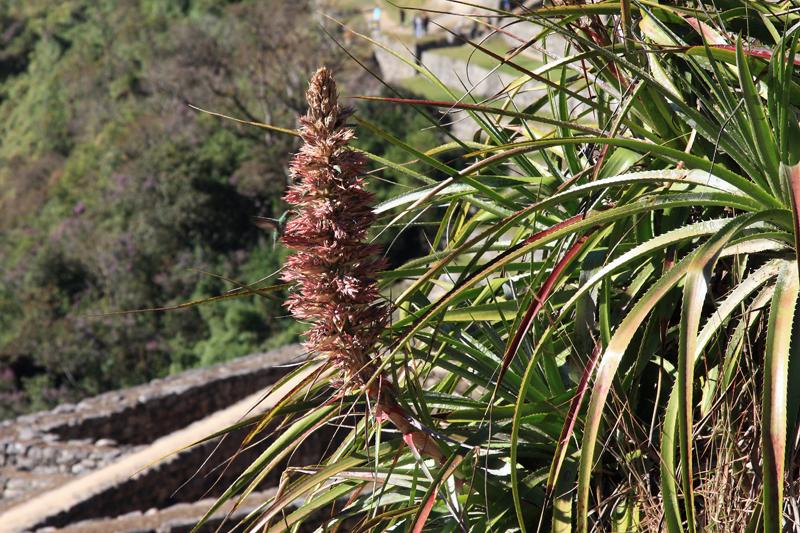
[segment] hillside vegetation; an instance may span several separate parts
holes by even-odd
[[[188,367],[221,361],[292,340],[301,327],[286,320],[280,293],[270,298],[238,298],[176,312],[105,315],[112,312],[166,306],[206,298],[262,278],[278,270],[284,252],[274,245],[274,236],[257,228],[253,216],[280,218],[286,207],[281,202],[287,179],[286,167],[296,139],[261,129],[249,128],[192,110],[187,103],[245,119],[292,128],[303,109],[307,75],[322,63],[336,67],[356,90],[362,71],[345,62],[335,43],[320,30],[320,17],[311,1],[269,2],[67,0],[61,2],[0,0],[0,225],[0,417],[139,382]],[[409,110],[408,118],[386,117],[419,133],[421,118]],[[382,149],[371,142],[370,149],[378,154]]]

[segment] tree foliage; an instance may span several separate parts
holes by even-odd
[[[278,270],[285,252],[274,246],[274,236],[257,228],[253,217],[281,218],[286,208],[280,199],[286,187],[288,158],[297,140],[271,131],[247,128],[189,109],[188,103],[230,116],[293,128],[302,109],[307,76],[322,63],[346,72],[346,83],[361,83],[361,73],[343,65],[343,55],[319,29],[319,15],[311,2],[185,1],[136,0],[131,2],[74,0],[17,2],[0,0],[0,207],[0,390],[3,394],[2,416],[136,383],[188,367],[222,361],[293,340],[301,327],[286,319],[280,291],[269,298],[245,297],[167,313],[106,314],[114,312],[170,306],[220,295],[244,283],[253,283]],[[273,277],[260,286],[277,283]]]

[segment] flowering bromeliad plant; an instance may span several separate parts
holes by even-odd
[[[358,117],[358,122],[433,172],[393,164],[420,185],[374,209],[400,222],[429,209],[442,215],[429,253],[381,275],[377,251],[365,241],[373,216],[359,177],[365,162],[346,147],[351,137],[327,70],[315,75],[301,133],[306,143],[292,166],[297,182],[287,198],[297,209],[284,243],[296,250],[285,277],[297,284],[290,305],[295,315],[314,324],[306,344],[339,370],[348,391],[339,404],[322,395],[309,365],[294,375],[305,378],[269,415],[288,417],[280,435],[220,500],[251,490],[316,428],[367,404],[368,413],[321,464],[291,471],[279,494],[256,513],[271,532],[287,530],[344,497],[323,527],[367,531],[741,531],[800,529],[800,396],[800,67],[800,16],[790,2],[632,2],[623,0],[495,13],[511,21],[503,35],[523,44],[503,57],[475,42],[474,47],[520,73],[501,106],[467,101],[410,58],[407,63],[449,96],[441,101],[389,99],[396,104],[463,110],[481,130],[464,140],[422,149]],[[399,317],[389,325],[374,279],[411,281],[393,302]],[[381,434],[383,418],[389,418],[405,439]],[[301,497],[304,505],[274,520]],[[355,529],[344,522],[355,516],[361,520]],[[519,99],[529,86],[532,104]]]

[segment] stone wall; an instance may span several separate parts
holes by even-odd
[[[240,431],[230,434],[223,440],[216,439],[177,454],[116,486],[93,495],[66,511],[50,517],[36,525],[40,527],[52,526],[61,527],[80,521],[100,517],[112,517],[142,510],[167,508],[182,502],[194,502],[210,496],[218,496],[250,465],[270,443],[263,442],[237,454],[247,431]],[[298,448],[292,456],[292,464],[299,465],[317,464],[334,437],[334,428],[322,428]],[[284,461],[273,470],[258,486],[262,489],[276,487],[288,463]]]
[[[122,444],[142,444],[151,442],[158,437],[169,433],[241,399],[275,380],[284,370],[277,365],[299,360],[302,353],[298,346],[293,345],[268,352],[240,358],[211,367],[191,370],[139,386],[111,392],[86,399],[77,404],[62,404],[53,410],[17,418],[0,424],[0,443],[9,440],[30,440],[36,436],[49,433],[57,436],[57,440],[86,439],[111,439]]]
[[[30,494],[62,484],[70,479],[106,466],[156,440],[230,405],[276,381],[287,370],[282,365],[296,361],[303,355],[299,346],[288,346],[271,352],[240,358],[224,364],[185,372],[139,386],[104,394],[84,400],[77,404],[64,404],[53,410],[25,416],[0,423],[0,512]]]

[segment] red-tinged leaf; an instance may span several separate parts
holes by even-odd
[[[773,55],[773,50],[768,48],[749,47],[743,51],[744,55],[761,59],[771,60]],[[737,47],[734,45],[714,45],[710,48],[715,49],[724,50],[735,53]],[[794,64],[800,66],[800,58],[796,57],[792,60]]]
[[[547,483],[547,491],[550,495],[555,488],[568,447],[568,443],[572,436],[577,419],[580,407],[588,389],[589,382],[596,366],[601,352],[601,343],[596,343],[590,358],[584,370],[577,388],[576,393],[571,402],[569,410],[557,444]]]
[[[581,251],[589,236],[588,234],[580,237],[568,250],[555,266],[533,298],[529,307],[506,350],[497,379],[498,387],[517,352],[525,336],[539,313],[543,308],[553,289],[563,272]]]
[[[728,46],[728,40],[713,28],[704,22],[694,17],[687,17],[689,16],[683,18],[691,27],[701,35],[710,46]]]
[[[435,502],[436,496],[440,487],[453,473],[463,460],[463,456],[455,456],[439,479],[428,491],[413,524],[412,529],[412,533],[421,533],[429,516]]]
[[[761,425],[762,445],[762,468],[763,484],[762,493],[764,529],[765,533],[780,533],[783,529],[783,507],[785,475],[788,374],[788,367],[791,340],[793,335],[793,322],[800,289],[797,265],[787,262],[779,276],[771,304],[768,322],[767,337],[764,353],[764,369]]]
[[[798,266],[800,269],[800,163],[788,168],[782,165],[781,169],[787,177],[791,199],[795,238],[795,248],[797,255]]]

